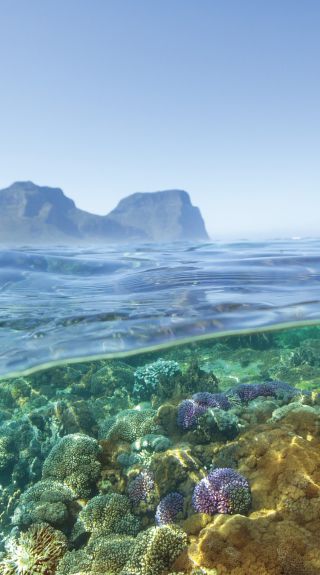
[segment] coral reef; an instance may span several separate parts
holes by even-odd
[[[90,496],[100,474],[101,465],[98,459],[100,451],[99,445],[95,439],[82,434],[73,434],[65,436],[58,441],[52,449],[45,461],[43,467],[42,475],[44,479],[54,479],[63,483],[72,489],[76,496],[85,498]]]
[[[43,370],[29,376],[3,380],[0,389],[0,464],[1,486],[0,511],[0,573],[6,575],[212,575],[318,575],[320,571],[319,532],[320,526],[320,359],[320,328],[290,333],[286,331],[271,337],[241,336],[162,350],[162,360],[157,360],[157,352],[116,360],[103,360]],[[150,400],[133,407],[140,398]]]
[[[3,575],[54,575],[56,571],[56,567],[60,559],[67,549],[67,538],[60,532],[43,523],[33,525],[25,532],[21,533],[18,540],[10,539],[7,544],[7,550],[8,554],[0,564],[0,573]]]

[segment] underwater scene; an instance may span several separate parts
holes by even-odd
[[[120,357],[62,363],[47,368],[2,379],[0,389],[0,514],[1,530],[0,575],[9,575],[316,575],[320,572],[320,326],[301,323],[283,328],[217,336]]]

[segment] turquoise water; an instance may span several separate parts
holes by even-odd
[[[165,246],[141,246],[135,250],[39,250],[24,249],[1,252],[1,279],[0,494],[0,575],[175,575],[184,573],[215,575],[320,574],[320,329],[318,292],[319,274],[318,241],[284,242]]]

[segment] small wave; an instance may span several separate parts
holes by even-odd
[[[162,345],[170,345],[183,340],[223,333],[276,326],[282,324],[320,320],[320,259],[320,240],[301,239],[284,241],[192,244],[119,246],[75,248],[26,248],[0,251],[0,375],[23,372],[40,366],[76,359],[129,353]]]

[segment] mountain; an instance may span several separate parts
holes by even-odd
[[[154,241],[172,241],[182,239],[207,239],[208,237],[202,217],[199,208],[195,207],[191,204],[190,198],[187,192],[182,190],[167,190],[163,191],[144,193],[135,193],[121,200],[116,208],[108,214],[109,218],[125,227],[131,226],[147,234],[148,237]]]
[[[0,242],[27,243],[94,241],[112,242],[125,241],[165,241],[201,239],[208,239],[204,223],[198,208],[192,206],[189,195],[183,190],[169,190],[161,192],[143,193],[135,193],[120,201],[118,205],[110,214],[103,216],[94,214],[78,209],[73,201],[65,195],[61,189],[39,186],[31,182],[16,182],[7,188],[0,190]]]

